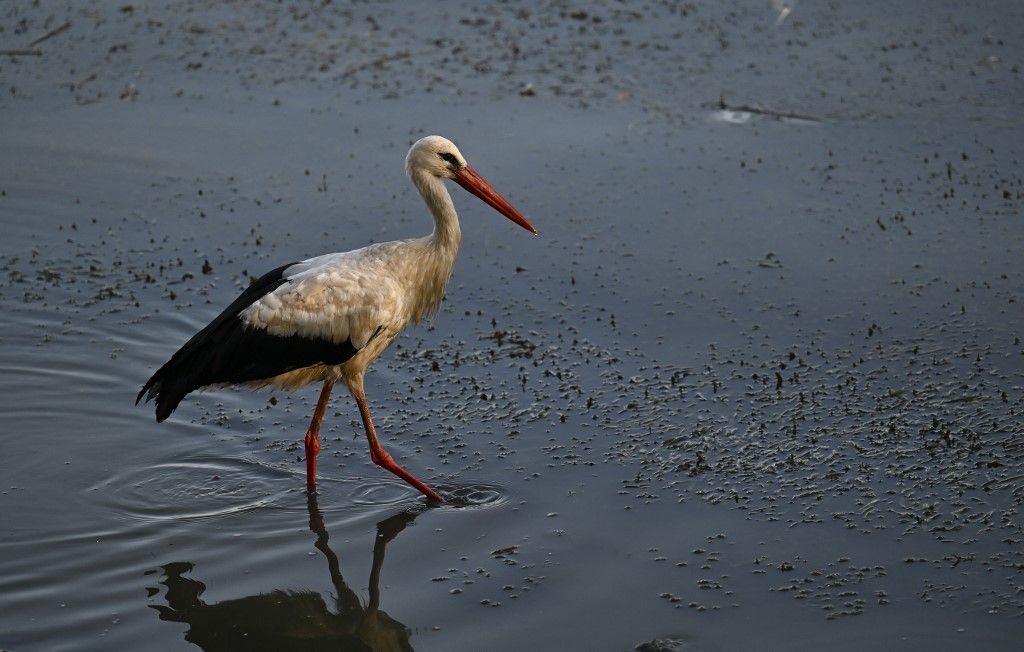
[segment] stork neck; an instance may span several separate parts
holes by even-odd
[[[412,175],[412,180],[432,213],[434,221],[434,230],[430,237],[432,243],[438,248],[450,250],[454,253],[458,248],[461,237],[461,231],[457,214],[449,193],[442,179],[426,172],[418,172]]]

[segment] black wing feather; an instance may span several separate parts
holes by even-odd
[[[239,318],[239,312],[287,282],[284,271],[296,263],[291,263],[279,267],[260,277],[212,321],[184,344],[143,386],[136,399],[136,405],[145,397],[146,401],[155,399],[157,422],[165,420],[189,392],[207,385],[264,380],[296,369],[319,364],[333,365],[343,363],[358,352],[349,340],[339,344],[324,339],[295,336],[275,336],[261,329],[246,326]]]

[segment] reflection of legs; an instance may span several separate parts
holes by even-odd
[[[317,536],[314,546],[322,552],[327,560],[331,581],[335,590],[335,597],[339,614],[358,615],[363,609],[359,596],[347,586],[341,573],[340,562],[337,556],[329,546],[329,536],[325,526],[322,514],[318,506],[316,493],[309,492],[307,496],[307,506],[309,513],[309,523],[311,531]]]
[[[432,502],[443,502],[441,496],[409,473],[395,462],[379,443],[367,401],[364,394],[362,377],[361,376],[349,383],[350,389],[358,405],[365,429],[370,448],[371,460],[376,464],[386,469],[402,479],[425,495]]]
[[[380,591],[379,587],[381,571],[384,560],[386,546],[392,540],[415,519],[420,511],[406,511],[394,515],[382,521],[377,524],[377,533],[374,544],[371,570],[369,580],[369,602],[367,606],[367,611],[375,611],[379,608],[380,600]]]
[[[315,491],[316,479],[316,458],[320,450],[319,429],[324,416],[329,398],[335,381],[329,378],[325,382],[311,420],[310,425],[305,437],[305,454],[307,474],[307,488],[310,492]]]

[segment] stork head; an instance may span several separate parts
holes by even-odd
[[[433,135],[422,138],[414,143],[408,153],[406,160],[406,172],[415,180],[418,175],[426,174],[438,179],[451,179],[511,220],[534,234],[538,233],[536,229],[501,195],[478,173],[470,166],[454,143],[444,137]]]
[[[420,171],[426,172],[436,177],[443,178],[456,179],[456,172],[467,166],[466,160],[453,142],[441,136],[433,135],[422,138],[412,145],[406,159],[406,169],[409,174]]]

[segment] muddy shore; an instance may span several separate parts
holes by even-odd
[[[1024,240],[1023,5],[1014,2],[796,3],[784,17],[768,3],[376,4],[185,1],[156,6],[122,2],[13,2],[0,13],[0,650],[225,649],[242,645],[441,650],[594,649],[1017,649],[1024,632],[1024,343]],[[401,167],[408,144],[429,132],[446,135],[540,229],[529,237],[456,188],[464,245],[444,307],[431,324],[410,331],[373,367],[367,386],[386,445],[402,464],[460,500],[436,510],[369,462],[354,403],[340,395],[329,410],[317,502],[304,496],[301,437],[317,393],[217,391],[194,395],[163,425],[131,402],[151,371],[261,272],[288,261],[429,232],[429,217]]]

